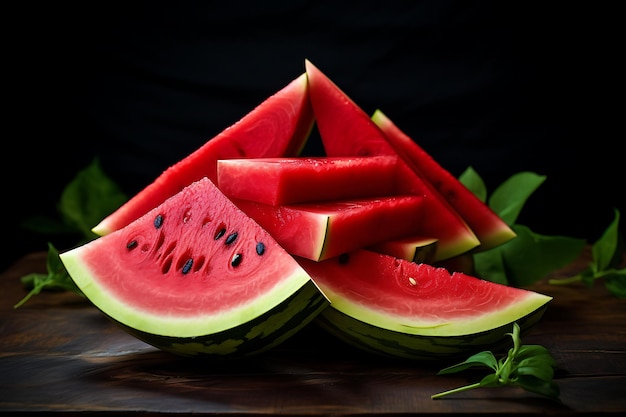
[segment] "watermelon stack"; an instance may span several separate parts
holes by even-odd
[[[71,277],[94,305],[128,332],[161,349],[180,355],[227,358],[255,355],[274,347],[312,321],[355,347],[372,353],[417,360],[438,360],[466,355],[499,344],[516,321],[524,331],[540,319],[551,298],[536,292],[505,286],[433,265],[502,244],[516,236],[504,222],[378,110],[371,118],[308,59],[305,72],[186,158],[164,171],[156,180],[93,228],[100,238],[60,255]],[[299,155],[316,124],[326,155],[305,158]]]

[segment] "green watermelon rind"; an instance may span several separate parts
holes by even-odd
[[[182,357],[208,357],[232,359],[254,356],[265,352],[287,340],[315,319],[329,304],[328,300],[319,290],[313,281],[309,281],[290,297],[286,299],[275,307],[254,319],[223,331],[195,337],[181,337],[161,336],[131,328],[121,323],[117,323],[130,334],[145,342],[162,350]]]
[[[370,118],[383,132],[390,145],[395,149],[399,156],[409,164],[416,174],[430,182],[449,202],[452,206],[463,218],[479,239],[480,245],[471,251],[476,252],[481,252],[500,245],[514,238],[517,234],[488,206],[482,202],[455,177],[429,155],[414,141],[397,127],[381,110],[377,108]]]
[[[378,328],[403,334],[432,337],[445,336],[465,336],[469,334],[485,332],[522,318],[543,307],[551,301],[552,297],[530,291],[526,293],[525,297],[519,299],[505,307],[474,317],[470,320],[466,319],[455,319],[447,322],[433,321],[426,318],[411,318],[388,314],[378,309],[369,308],[361,302],[352,300],[344,295],[334,292],[330,286],[323,285],[322,289],[331,302],[332,308],[348,316]]]
[[[103,236],[127,225],[178,192],[187,185],[206,176],[216,182],[217,160],[231,158],[284,157],[299,155],[303,151],[314,126],[314,115],[308,95],[308,76],[303,73],[269,97],[235,123],[228,127],[184,158],[169,167],[152,182],[115,211],[100,221],[92,230],[96,235]],[[274,120],[271,116],[277,116],[286,111],[292,117],[291,124]],[[255,131],[262,132],[267,140],[261,141],[254,137]]]
[[[90,268],[82,258],[85,251],[91,250],[90,243],[73,249],[60,255],[62,261],[73,280],[89,300],[99,309],[116,321],[126,326],[152,335],[179,338],[204,336],[228,330],[236,327],[241,324],[243,318],[257,317],[267,313],[290,298],[290,296],[311,282],[311,278],[294,264],[292,275],[281,280],[281,284],[246,304],[234,307],[227,311],[223,311],[218,315],[207,316],[201,315],[193,315],[185,317],[166,317],[155,312],[141,311],[115,297],[105,286],[98,284]]]
[[[422,361],[435,361],[465,358],[469,355],[480,351],[489,350],[495,351],[506,347],[511,340],[505,335],[511,332],[513,322],[517,322],[524,333],[540,321],[548,306],[546,304],[524,316],[505,323],[495,328],[480,332],[446,336],[435,336],[415,334],[394,331],[372,325],[341,312],[332,305],[326,309],[315,319],[315,323],[335,337],[352,346],[369,353],[388,357]]]

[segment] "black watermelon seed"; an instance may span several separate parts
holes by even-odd
[[[349,260],[350,257],[348,253],[344,253],[344,254],[339,255],[338,259],[338,263],[341,264],[346,264],[350,261]]]
[[[135,240],[133,240],[129,242],[126,247],[127,247],[128,250],[132,250],[136,248],[138,246],[138,242]]]
[[[256,253],[259,255],[263,255],[265,251],[265,246],[263,242],[258,242],[256,245]]]
[[[154,220],[154,225],[156,229],[158,229],[162,226],[163,222],[163,216],[159,214],[159,215],[156,216]]]
[[[228,245],[232,244],[237,238],[238,237],[238,233],[236,232],[234,232],[227,237],[225,241],[225,244]]]
[[[182,269],[182,273],[185,274],[187,274],[191,269],[193,265],[193,258],[192,260],[191,258],[187,260]]]
[[[225,228],[221,228],[216,234],[214,238],[214,240],[218,240],[219,239],[225,234],[226,230]]]
[[[236,267],[240,265],[242,261],[243,257],[242,254],[235,254],[232,259],[231,262],[231,266]]]

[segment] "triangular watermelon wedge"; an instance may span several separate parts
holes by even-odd
[[[318,130],[327,156],[364,156],[397,155],[396,151],[388,142],[384,133],[371,119],[369,115],[350,98],[331,80],[307,59],[305,63],[309,84],[310,96]],[[477,247],[481,243],[460,215],[430,183],[419,176],[405,163],[400,165],[406,173],[400,177],[401,186],[406,188],[401,192],[409,192],[425,196],[423,211],[424,222],[421,234],[439,239],[434,261],[439,261],[464,253]]]
[[[376,110],[371,118],[382,130],[396,151],[419,176],[428,180],[440,192],[464,219],[482,244],[474,251],[483,251],[492,248],[510,240],[516,236],[515,232],[492,210],[448,171],[447,171],[410,137],[401,130],[380,110]]]
[[[323,328],[348,343],[366,351],[389,356],[419,360],[438,360],[464,357],[483,350],[494,349],[507,341],[506,334],[511,331],[516,321],[524,332],[539,321],[553,297],[532,291],[490,282],[458,272],[452,273],[445,269],[422,263],[416,263],[363,249],[318,263],[301,257],[295,257],[330,301],[330,305],[315,319]]]
[[[313,128],[314,118],[308,94],[307,75],[303,73],[283,88],[268,98],[237,122],[224,130],[195,151],[166,170],[154,181],[93,228],[94,233],[104,235],[125,226],[180,191],[186,186],[205,177],[216,183],[217,160],[222,159],[297,156],[302,150]]]
[[[186,187],[125,227],[60,254],[60,258],[71,277],[86,297],[102,312],[129,333],[158,348],[182,356],[197,357],[229,358],[255,355],[281,343],[302,328],[327,307],[328,301],[308,275],[271,235],[240,210],[206,177]]]

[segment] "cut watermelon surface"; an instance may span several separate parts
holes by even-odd
[[[308,94],[307,74],[302,74],[276,93],[268,98],[237,122],[226,129],[189,155],[164,171],[158,178],[93,228],[95,234],[104,235],[123,227],[163,202],[167,198],[172,196],[191,183],[206,177],[216,182],[217,160],[235,158],[283,157],[299,155],[313,128],[314,118]]]
[[[464,219],[480,241],[480,245],[474,251],[483,251],[497,246],[514,238],[516,234],[488,205],[481,201],[455,177],[437,162],[411,138],[402,131],[380,110],[376,110],[371,118],[380,127],[395,150],[410,167],[419,175],[427,179]]]
[[[306,60],[306,71],[309,81],[310,96],[317,125],[327,156],[357,156],[398,155],[394,148],[389,144],[383,132],[360,107],[331,80],[308,60]],[[419,176],[405,163],[401,163],[399,186],[404,187],[403,191],[425,196],[424,217],[421,234],[439,239],[435,261],[447,259],[475,248],[481,243],[466,222],[429,182]]]
[[[298,264],[270,235],[226,198],[209,179],[205,178],[191,184],[174,196],[124,228],[59,255],[69,274],[89,300],[104,313],[137,337],[164,350],[187,356],[203,355],[234,356],[258,353],[280,342],[305,325],[328,304],[308,275]]]
[[[393,256],[402,259],[418,263],[431,263],[435,257],[438,241],[436,238],[426,237],[420,235],[416,236],[409,236],[404,238],[393,240],[388,240],[364,248],[375,252]]]
[[[287,252],[316,261],[327,259],[358,248],[400,238],[417,232],[423,222],[422,217],[423,197],[411,195],[361,199],[324,201],[320,202],[275,206],[244,200],[233,200],[238,207],[270,233]]]
[[[539,320],[551,297],[534,292],[485,281],[462,273],[449,273],[446,269],[407,261],[365,250],[357,250],[349,255],[320,262],[296,258],[330,300],[331,304],[318,318],[329,331],[357,347],[376,352],[401,357],[424,359],[460,355],[489,346],[503,339],[506,332],[510,332],[512,323],[519,321],[522,328],[527,328]]]
[[[229,197],[273,205],[281,205],[305,202],[388,196],[397,193],[397,166],[398,158],[394,156],[380,156],[376,157],[336,157],[263,158],[218,160],[217,165],[217,184],[221,191]]]
[[[511,340],[506,336],[517,322],[524,331],[540,320],[552,297],[471,277],[474,251],[487,249],[512,238],[507,225],[436,162],[378,110],[371,118],[315,66],[305,60],[306,72],[186,158],[167,169],[153,182],[93,229],[101,237],[59,255],[68,273],[90,301],[127,332],[156,347],[178,355],[238,358],[258,354],[278,345],[313,321],[340,339],[366,352],[420,360],[448,359],[502,346]],[[327,157],[298,157],[316,121]],[[469,271],[452,273],[447,268]]]

